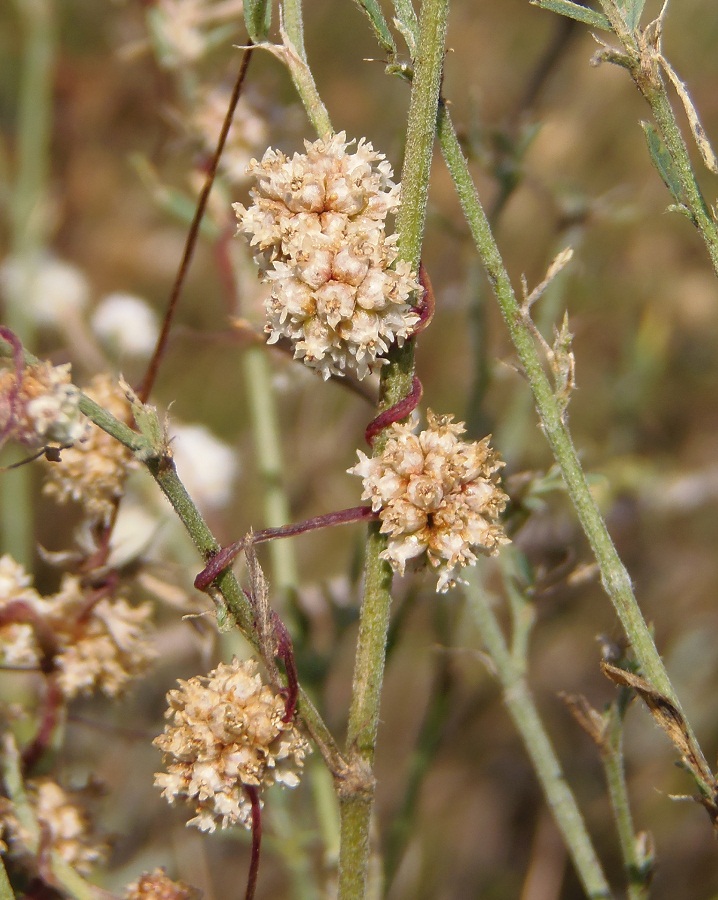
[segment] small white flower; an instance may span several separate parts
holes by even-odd
[[[239,473],[239,463],[236,452],[232,448],[212,434],[208,429],[200,425],[173,425],[171,429],[172,439],[172,451],[178,473],[190,495],[200,508],[211,509],[218,509],[226,505],[231,498],[234,482]]]
[[[97,336],[121,355],[140,357],[149,356],[154,349],[159,332],[156,314],[143,299],[130,294],[117,292],[108,295],[102,299],[91,316],[91,328]]]
[[[72,264],[50,255],[44,255],[28,265],[13,257],[7,258],[0,266],[0,284],[6,297],[21,298],[23,306],[38,324],[51,326],[61,323],[69,317],[74,318],[87,307],[90,296],[89,282],[81,270]]]

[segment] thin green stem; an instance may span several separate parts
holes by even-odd
[[[612,895],[574,796],[567,783],[559,761],[539,715],[526,678],[526,661],[510,651],[487,596],[482,589],[476,570],[469,570],[467,577],[470,588],[466,593],[469,610],[494,665],[508,711],[522,739],[555,820],[569,851],[578,875],[589,898],[610,898]]]
[[[18,134],[14,187],[10,203],[12,256],[20,274],[17,289],[8,292],[4,320],[28,347],[34,344],[34,325],[29,295],[33,273],[47,233],[48,221],[44,202],[46,198],[51,122],[55,30],[50,0],[16,0],[23,41],[18,118]],[[34,533],[32,491],[32,473],[29,467],[21,467],[6,476],[0,500],[0,529],[4,551],[27,568],[31,568],[34,548]]]
[[[630,805],[625,777],[625,771],[623,751],[623,717],[615,702],[607,714],[609,718],[605,738],[605,744],[602,750],[602,760],[612,809],[627,878],[627,892],[629,900],[645,900],[649,895],[649,881],[652,871],[650,862],[640,858]]]
[[[312,72],[308,64],[304,44],[301,8],[301,0],[285,0],[282,6],[284,27],[282,38],[285,45],[280,54],[288,68],[294,84],[312,125],[319,136],[325,138],[334,133],[328,112],[317,89]]]
[[[650,37],[647,32],[634,31],[627,25],[623,8],[614,0],[601,0],[601,6],[616,35],[626,49],[626,55],[618,58],[609,53],[607,58],[624,66],[628,69],[638,89],[651,108],[661,137],[673,163],[673,170],[681,185],[683,201],[707,248],[714,270],[718,276],[718,226],[700,190],[689,154],[668,95],[668,90],[660,70],[659,42]]]
[[[263,484],[263,501],[266,526],[271,528],[286,525],[291,518],[287,496],[284,486],[284,471],[276,401],[271,384],[271,374],[266,352],[264,346],[251,346],[243,353],[243,366],[250,408],[257,463]],[[290,541],[271,541],[269,550],[272,561],[272,576],[273,586],[280,591],[286,601],[296,592],[299,581],[295,551]]]
[[[15,895],[12,889],[3,860],[0,856],[0,900],[15,900]]]
[[[544,433],[559,466],[570,497],[598,564],[603,586],[612,602],[644,675],[655,688],[670,699],[680,709],[673,687],[635,597],[629,576],[613,544],[605,523],[591,494],[559,404],[544,370],[531,328],[518,302],[474,185],[448,112],[442,106],[438,119],[439,142],[459,197],[460,202],[532,392]],[[710,796],[709,786],[699,779],[700,789]]]

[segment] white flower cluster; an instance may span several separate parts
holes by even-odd
[[[168,773],[157,773],[155,782],[170,803],[183,796],[196,804],[196,816],[187,823],[205,831],[214,831],[218,823],[224,828],[238,823],[250,828],[251,822],[251,805],[243,786],[268,786],[276,782],[292,787],[300,782],[297,772],[310,748],[292,722],[284,723],[285,701],[274,689],[262,683],[256,660],[239,661],[235,659],[231,664],[221,664],[207,675],[179,682],[181,688],[168,692],[167,724],[164,733],[153,742],[164,754]]]
[[[71,364],[53,366],[45,361],[37,364],[25,367],[19,375],[15,370],[7,369],[0,373],[0,434],[33,449],[38,449],[49,444],[72,444],[85,438],[89,430],[89,424],[79,409],[80,391],[71,381]]]
[[[150,620],[153,608],[147,603],[134,607],[122,598],[104,598],[93,605],[77,576],[64,575],[58,594],[42,596],[36,591],[24,569],[6,554],[0,560],[0,659],[3,665],[39,667],[47,652],[52,652],[59,688],[66,699],[100,690],[110,697],[116,697],[126,689],[130,681],[142,674],[157,656],[151,642]]]
[[[287,337],[293,344],[295,357],[321,372],[324,378],[353,369],[360,379],[382,364],[381,358],[395,342],[401,346],[419,320],[410,300],[422,290],[408,264],[397,259],[397,236],[385,234],[385,216],[396,211],[399,201],[399,186],[393,183],[391,165],[362,138],[352,154],[344,132],[327,139],[305,144],[306,153],[290,157],[269,148],[260,163],[253,159],[248,170],[258,181],[251,193],[253,205],[235,204],[240,232],[249,239],[264,279],[271,284],[271,295],[266,304],[268,343]]]
[[[358,450],[360,462],[348,471],[363,478],[364,490],[361,498],[370,500],[374,511],[379,512],[382,533],[389,535],[387,549],[381,554],[399,574],[404,574],[407,561],[425,553],[431,566],[438,571],[437,591],[444,592],[457,583],[457,568],[476,563],[477,553],[493,556],[508,540],[497,520],[508,499],[497,483],[499,469],[504,465],[489,445],[488,437],[479,442],[467,442],[459,437],[466,431],[462,423],[453,423],[453,416],[437,416],[427,411],[428,429],[413,434],[413,424],[393,424],[387,429],[388,437],[381,453],[371,459]]]

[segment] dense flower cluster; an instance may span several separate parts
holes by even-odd
[[[177,882],[170,879],[163,869],[159,868],[150,873],[145,873],[125,889],[124,900],[199,900],[202,892],[182,882]]]
[[[395,212],[399,202],[399,186],[392,182],[392,170],[387,160],[362,138],[352,154],[344,132],[327,139],[305,144],[306,152],[289,158],[279,151],[268,149],[260,163],[253,159],[247,171],[257,179],[251,207],[235,204],[240,232],[250,240],[264,279],[271,284],[271,295],[266,305],[268,342],[273,343],[283,337],[292,341],[295,356],[322,373],[324,379],[352,368],[361,379],[381,364],[381,358],[393,343],[402,344],[419,320],[410,303],[421,288],[407,263],[397,259],[396,236],[385,234],[386,215]]]
[[[70,794],[49,778],[38,778],[27,782],[27,798],[42,835],[42,845],[45,851],[54,851],[68,864],[81,874],[86,875],[91,871],[94,865],[104,860],[108,849],[106,843],[98,839],[93,830],[89,816]],[[18,858],[35,856],[38,840],[37,835],[29,832],[27,818],[18,816],[13,805],[9,800],[4,800],[0,806],[0,821],[2,825],[3,835],[11,856]]]
[[[300,781],[296,770],[302,767],[309,746],[291,722],[284,722],[285,702],[278,692],[262,682],[256,660],[240,661],[235,659],[231,664],[221,664],[207,676],[202,676],[179,682],[180,688],[169,692],[165,731],[153,741],[164,754],[167,773],[157,773],[155,783],[171,804],[178,798],[186,798],[196,804],[196,816],[187,823],[205,831],[214,831],[218,823],[222,828],[239,823],[249,828],[251,822],[251,805],[243,786],[265,787],[277,782],[292,787]]]
[[[63,451],[61,461],[48,464],[48,475],[42,491],[62,503],[72,500],[81,503],[88,517],[94,521],[107,523],[114,512],[116,502],[123,494],[125,480],[129,470],[137,465],[130,451],[119,442],[95,425],[91,425],[87,439],[77,445]],[[118,382],[106,374],[94,378],[86,390],[87,395],[119,419],[126,420],[129,415],[129,404]]]
[[[156,656],[151,640],[150,620],[153,609],[149,603],[134,607],[121,598],[104,598],[94,604],[76,576],[64,575],[58,594],[42,596],[36,591],[24,570],[10,556],[0,557],[0,615],[4,623],[0,627],[0,659],[4,665],[38,666],[48,651],[52,654],[59,687],[66,699],[98,690],[111,697],[120,695],[132,679],[144,673]]]
[[[439,574],[437,590],[443,592],[456,583],[458,568],[476,563],[476,552],[491,556],[508,540],[497,520],[508,499],[498,485],[498,471],[503,464],[489,445],[489,437],[477,442],[468,442],[459,437],[466,431],[462,423],[453,423],[453,416],[439,416],[427,411],[428,428],[418,434],[413,433],[413,424],[393,424],[387,430],[388,438],[380,454],[371,459],[359,450],[359,463],[348,471],[362,477],[364,485],[363,499],[370,500],[374,511],[379,512],[382,533],[389,535],[387,549],[381,554],[399,574],[403,574],[407,561],[425,553],[430,564]]]
[[[54,366],[46,361],[25,367],[20,373],[10,368],[0,372],[0,443],[11,439],[31,449],[38,449],[50,444],[71,444],[86,437],[89,425],[79,409],[80,392],[71,382],[71,368],[69,364]]]

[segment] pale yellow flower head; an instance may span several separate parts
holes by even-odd
[[[489,445],[488,437],[479,442],[467,442],[460,437],[466,431],[462,423],[453,423],[453,416],[439,416],[427,411],[428,428],[415,435],[414,423],[390,425],[387,431],[387,439],[382,452],[372,459],[359,451],[359,463],[348,472],[361,476],[364,484],[363,499],[370,500],[381,521],[381,532],[389,536],[387,549],[381,554],[398,574],[404,574],[407,561],[425,555],[429,563],[439,573],[437,591],[444,592],[458,581],[458,569],[476,562],[477,554],[494,555],[508,540],[497,520],[504,509],[508,498],[498,485],[498,470],[504,465]]]
[[[239,661],[235,659],[231,664],[221,664],[207,675],[180,682],[180,688],[169,692],[166,730],[153,742],[164,754],[168,773],[157,773],[155,782],[169,802],[184,798],[195,806],[196,815],[187,823],[205,831],[214,831],[218,824],[223,828],[238,824],[249,828],[251,824],[251,804],[243,786],[262,788],[278,782],[290,787],[296,786],[309,747],[292,722],[284,722],[285,701],[278,691],[263,683],[255,660]]]
[[[306,153],[287,157],[279,151],[267,150],[261,162],[252,159],[248,170],[257,180],[252,206],[235,205],[241,233],[249,240],[264,279],[271,284],[271,295],[266,304],[268,343],[286,338],[293,344],[295,357],[321,372],[324,379],[353,369],[360,379],[379,367],[392,344],[402,345],[420,319],[410,304],[422,289],[409,265],[397,259],[396,235],[386,235],[385,216],[396,211],[399,201],[399,186],[392,181],[392,170],[387,160],[362,138],[352,153],[344,132],[305,145]]]

